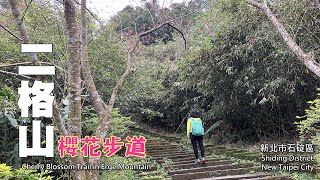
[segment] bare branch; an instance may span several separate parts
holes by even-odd
[[[54,126],[55,124],[58,128],[58,129],[63,136],[68,136],[69,134],[65,127],[65,124],[64,124],[62,119],[61,116],[59,108],[55,100],[53,102],[53,120]]]
[[[9,0],[9,1],[11,8],[12,13],[14,17],[19,31],[21,35],[22,42],[27,44],[30,43],[29,36],[27,32],[27,31],[24,20],[23,21],[22,17],[18,4],[19,3],[15,0]],[[35,53],[28,53],[32,61],[37,65],[39,62],[37,57]]]
[[[34,80],[36,79],[28,76],[22,75],[16,73],[5,71],[0,70],[0,73],[10,75],[21,77],[22,77],[26,79]]]
[[[187,47],[187,42],[184,35],[180,30],[169,23],[168,22],[168,26],[172,27],[174,29],[180,33],[183,38],[184,42],[184,43],[185,47],[184,45],[186,51]]]
[[[25,10],[22,15],[22,19],[21,20],[23,21],[27,11],[29,7],[33,1],[34,0],[30,0],[29,4],[27,4],[27,6]]]
[[[132,24],[136,23],[137,20],[142,16],[145,11],[144,9],[141,14],[134,20],[131,22],[130,21],[130,25],[129,23],[126,28],[125,26],[122,30],[122,31],[127,29],[131,27]]]
[[[21,65],[32,64],[32,62],[21,62],[23,63],[18,63],[10,64],[0,65],[0,68],[4,67],[17,66]]]
[[[93,104],[93,106],[98,116],[99,121],[99,125],[95,133],[96,136],[102,139],[104,139],[105,138],[111,111],[108,111],[108,109],[105,109],[104,103],[98,93],[93,79],[88,58],[87,41],[86,16],[86,0],[82,0],[81,3],[81,38],[82,42],[81,47],[81,55],[80,57],[81,61],[82,75],[84,79],[85,85],[89,95],[89,97]]]
[[[39,64],[49,64],[54,66],[61,71],[66,72],[66,70],[65,70],[61,67],[57,65],[47,56],[43,53],[40,54],[42,55],[47,59],[52,62],[39,62]]]
[[[22,39],[21,38],[17,36],[5,27],[0,23],[0,27],[1,27],[7,32],[14,37],[19,40],[22,41]]]
[[[171,20],[169,21],[168,21],[157,26],[147,31],[143,32],[138,35],[140,41],[140,38],[149,34],[167,25],[171,27],[175,30],[179,32],[182,36],[185,43],[184,44],[185,49],[187,49],[186,44],[186,40],[184,34],[178,29],[169,23],[175,20]],[[136,43],[132,51],[136,48],[137,44],[138,43]]]
[[[92,11],[90,11],[86,6],[86,9],[93,18],[98,22],[99,22],[100,25],[102,25],[102,22],[96,17]],[[80,3],[76,0],[73,1],[77,2],[75,3],[81,6],[82,3]]]
[[[119,17],[120,25],[120,41],[122,41],[123,29],[123,27],[121,17],[117,14],[115,14]]]
[[[267,5],[267,4],[266,0],[264,0],[264,4],[256,4],[258,3],[252,0],[247,0],[248,3],[260,9],[265,13],[269,20],[276,29],[281,36],[283,40],[292,52],[297,56],[298,60],[302,63],[311,71],[320,78],[320,64],[310,55],[304,52],[304,51],[296,42],[290,35],[283,24],[280,22]]]
[[[16,66],[29,64],[33,64],[33,62],[20,62],[22,63],[18,63],[8,64],[0,65],[0,68],[5,67]],[[39,62],[39,64],[44,64],[53,65],[59,69],[60,70],[64,72],[65,70],[58,66],[52,63],[48,62]]]
[[[246,0],[248,4],[248,3],[260,9],[263,9],[263,6],[264,4],[256,2],[255,0]],[[265,4],[267,4],[265,3]],[[266,1],[265,1],[266,2]]]
[[[126,69],[124,73],[117,82],[116,86],[113,89],[109,102],[107,106],[108,109],[112,110],[113,104],[114,106],[116,96],[119,90],[123,84],[125,79],[126,79],[133,70],[132,67],[132,54],[138,45],[140,41],[141,37],[145,36],[161,28],[166,25],[168,25],[172,22],[178,20],[176,19],[181,19],[181,18],[186,16],[190,14],[186,14],[186,15],[167,21],[147,31],[143,32],[138,35],[138,38],[133,46],[128,53],[127,58]],[[171,25],[170,26],[172,27],[177,30],[178,30],[178,32],[182,34],[178,29]],[[184,36],[183,36],[184,40],[185,40]]]
[[[140,38],[157,30],[160,28],[161,28],[166,25],[167,25],[172,22],[178,20],[191,14],[193,13],[188,13],[190,14],[186,14],[177,18],[173,19],[172,19],[161,24],[147,31],[141,33],[137,36]]]
[[[137,45],[139,41],[137,41],[133,48],[130,51],[127,56],[127,61],[126,66],[127,66],[125,71],[117,82],[116,86],[114,87],[107,107],[109,110],[111,112],[115,102],[116,97],[118,93],[118,92],[122,86],[124,82],[124,80],[128,77],[131,72],[132,62],[132,53]]]
[[[149,8],[147,6],[146,9],[147,9],[153,24],[154,27],[155,25],[155,24],[153,16]]]

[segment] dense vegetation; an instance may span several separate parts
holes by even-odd
[[[181,122],[190,111],[195,109],[201,112],[207,129],[217,122],[222,122],[216,130],[210,132],[216,143],[253,143],[269,139],[296,139],[299,134],[295,122],[302,120],[295,116],[303,116],[304,120],[299,126],[301,136],[317,144],[319,140],[313,132],[311,136],[309,132],[319,120],[319,99],[316,99],[319,78],[298,61],[296,56],[284,42],[278,32],[262,11],[249,5],[246,1],[232,0],[195,0],[189,2],[173,4],[169,7],[163,7],[155,1],[146,2],[144,7],[128,6],[116,14],[107,22],[100,22],[96,15],[87,17],[88,57],[94,82],[100,97],[105,101],[109,101],[116,83],[125,71],[128,53],[126,47],[134,46],[136,36],[166,21],[170,21],[171,25],[167,25],[140,38],[141,43],[133,52],[133,68],[132,73],[118,92],[107,133],[124,136],[128,126],[134,123],[143,124],[173,132],[178,128]],[[20,36],[8,2],[3,0],[0,4],[0,99],[0,122],[1,126],[0,149],[0,161],[17,168],[23,162],[17,157],[18,133],[17,125],[30,124],[32,119],[19,117],[20,111],[17,105],[17,90],[23,77],[8,72],[17,73],[17,63],[31,64],[28,56],[20,53],[20,41],[12,35]],[[54,95],[57,101],[64,103],[60,108],[63,120],[68,121],[68,92],[67,77],[68,61],[66,36],[67,35],[62,4],[58,1],[45,2],[41,0],[19,5],[32,43],[53,43],[54,53],[37,53],[40,63],[56,65],[57,69],[55,76],[46,80],[55,83]],[[320,30],[320,19],[319,2],[312,0],[275,0],[268,4],[299,46],[313,58],[319,61]],[[86,86],[82,92],[82,135],[93,135],[100,122]],[[6,166],[5,171],[10,177],[19,176],[19,172],[9,172],[10,168]],[[43,124],[52,124],[52,120],[43,118]],[[311,101],[311,111],[304,112],[310,105],[306,102]],[[184,124],[178,132],[185,133]],[[116,156],[115,161],[127,161]],[[43,160],[35,158],[30,161],[40,162]],[[80,18],[80,10],[76,13]],[[4,175],[0,172],[0,178]],[[80,27],[81,22],[77,19]]]
[[[188,38],[188,50],[184,52],[181,39],[177,37],[175,41],[166,44],[160,43],[156,45],[144,47],[143,53],[137,60],[137,66],[141,66],[135,76],[132,77],[124,91],[129,93],[121,95],[120,103],[124,105],[125,109],[135,115],[140,114],[139,119],[143,119],[152,124],[156,124],[169,129],[176,129],[185,115],[192,109],[201,109],[206,120],[208,127],[219,120],[224,120],[223,136],[231,136],[226,139],[236,142],[240,140],[257,140],[267,138],[292,137],[296,136],[295,116],[303,114],[304,110],[307,106],[306,102],[314,98],[316,94],[317,78],[298,62],[294,54],[284,45],[276,31],[268,21],[264,14],[255,9],[250,8],[247,4],[236,1],[218,1],[203,13],[190,17],[190,21],[195,23],[186,30]],[[311,4],[301,1],[283,1],[271,5],[289,29],[301,46],[316,57],[320,54],[317,49],[319,44],[318,19],[319,13]]]

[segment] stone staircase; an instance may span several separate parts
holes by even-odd
[[[291,179],[287,176],[278,174],[275,172],[262,172],[260,165],[252,161],[248,162],[244,161],[238,162],[229,157],[242,157],[238,159],[256,160],[260,154],[246,152],[235,149],[226,149],[225,147],[209,145],[204,146],[207,158],[206,164],[196,164],[193,152],[189,149],[184,148],[180,143],[181,139],[182,138],[161,136],[157,134],[152,134],[152,138],[147,138],[146,149],[147,157],[154,161],[162,168],[162,172],[159,171],[159,167],[147,172],[139,172],[139,179],[145,180],[148,179],[158,179],[187,180],[192,179],[215,180],[241,180],[239,179],[252,180],[256,179],[265,180],[275,180],[280,179],[282,180]],[[226,156],[220,156],[216,154],[223,154]],[[166,172],[165,177],[163,174],[164,170]],[[149,134],[150,136],[150,132],[144,132]]]

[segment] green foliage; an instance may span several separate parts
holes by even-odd
[[[16,108],[16,101],[15,103],[16,98],[15,93],[12,88],[11,88],[6,85],[0,89],[0,110],[3,111],[11,110]]]
[[[310,174],[304,173],[300,173],[294,172],[296,173],[292,173],[290,177],[294,179],[295,180],[315,180],[318,178],[310,176]]]
[[[6,164],[0,164],[0,177],[2,178],[6,177],[10,178],[12,175],[12,171],[11,173],[12,168],[10,166],[6,166]]]
[[[211,131],[217,129],[215,128],[219,127],[222,122],[223,121],[219,121],[215,123],[206,130],[205,134],[207,134]]]
[[[222,132],[221,136],[226,140],[235,142],[241,140],[255,141],[262,138],[275,137],[292,137],[296,135],[294,123],[296,115],[302,112],[307,107],[306,101],[315,95],[316,84],[318,80],[302,66],[294,55],[284,44],[273,26],[262,12],[248,5],[245,1],[229,0],[215,1],[214,6],[208,5],[189,19],[190,24],[187,35],[188,43],[188,50],[184,51],[181,47],[182,41],[178,37],[171,42],[144,47],[142,52],[135,62],[138,70],[132,78],[127,82],[119,99],[119,104],[123,112],[149,123],[153,126],[161,126],[170,130],[175,130],[185,115],[193,108],[205,112],[206,130],[219,120],[225,121],[215,130],[209,132],[211,133]],[[274,1],[269,5],[286,27],[290,27],[289,32],[306,51],[316,54],[319,42],[319,35],[316,31],[320,24],[314,19],[319,15],[310,4],[297,0],[291,1]],[[177,5],[175,10],[181,14],[189,11]],[[181,131],[185,131],[185,126],[181,126]]]
[[[13,127],[16,127],[17,125],[17,119],[14,117],[16,116],[15,113],[16,108],[17,108],[15,100],[16,100],[15,92],[9,87],[5,85],[4,87],[0,89],[0,123],[6,123],[9,121]]]
[[[110,179],[121,180],[125,179],[132,180],[137,179],[135,174],[137,173],[133,170],[113,170],[107,171],[109,170],[104,170],[100,176],[100,179]],[[121,164],[130,165],[134,163],[132,160],[132,159],[120,156],[112,155],[114,156],[112,156],[108,158],[105,158],[101,161],[106,165],[117,165]]]
[[[320,145],[320,135],[319,131],[320,127],[320,90],[318,87],[318,94],[317,92],[318,97],[314,100],[310,101],[308,101],[308,104],[311,104],[309,108],[305,110],[305,115],[301,116],[297,116],[296,118],[301,120],[301,121],[294,123],[298,125],[297,126],[301,140],[301,141],[306,142],[311,142],[314,146],[316,149],[314,156],[315,159],[318,165],[320,162],[320,151],[319,153],[318,148]],[[320,175],[318,172],[318,176],[320,177]]]
[[[167,9],[161,9],[159,4],[155,3],[146,3],[144,7],[137,7],[127,6],[122,10],[118,12],[116,16],[111,19],[116,26],[117,32],[125,35],[129,37],[135,35],[135,33],[139,33],[138,34],[153,28],[157,24],[161,23],[165,18]],[[159,38],[165,43],[172,40],[172,35],[173,29],[167,26],[160,29],[141,38],[144,45],[150,45],[156,43]],[[161,16],[158,15],[159,12],[161,12]]]
[[[120,113],[120,109],[118,108],[113,108],[111,115],[111,117],[108,132],[108,136],[113,136],[111,135],[117,136],[124,137],[129,130],[128,128],[134,124],[130,117],[126,117],[121,115]],[[81,123],[82,123],[83,133],[85,135],[93,135],[95,131],[98,126],[98,118],[92,106],[86,106],[82,111],[83,119]]]
[[[28,170],[20,168],[21,169],[12,169],[12,167],[5,164],[0,164],[0,178],[6,180],[49,180],[54,178],[47,174],[51,173],[50,172],[46,170],[39,173],[36,172],[38,171],[32,170]]]
[[[11,87],[5,86],[4,87],[0,89],[0,124],[2,128],[0,130],[0,134],[2,134],[2,136],[0,136],[0,162],[4,162],[8,164],[12,165],[17,168],[20,164],[18,154],[18,132],[17,128],[18,122],[18,117],[16,114],[17,109],[16,100],[16,94],[12,89]]]
[[[187,106],[191,110],[195,104],[206,112],[213,112],[208,124],[221,120],[225,121],[227,125],[224,130],[225,139],[236,141],[244,139],[253,141],[265,137],[281,137],[294,135],[294,128],[295,115],[303,110],[307,99],[305,95],[314,96],[316,79],[301,66],[296,58],[281,41],[278,34],[264,14],[254,8],[248,8],[248,5],[238,1],[217,1],[213,8],[199,16],[192,34],[190,51],[178,61],[178,77],[173,84],[177,86],[170,92],[176,94],[176,98],[170,100],[180,107]],[[289,1],[280,1],[287,6],[280,6],[276,2],[271,5],[278,8],[276,12],[281,14],[281,20],[290,27],[297,30],[304,26],[291,21],[287,13],[291,11],[302,12],[308,5],[299,1],[294,5]],[[311,18],[305,18],[303,22],[308,25],[314,24],[314,28],[318,27]],[[316,12],[305,13],[306,17],[316,17]],[[306,38],[312,42],[313,38],[305,36],[301,41],[307,43]],[[313,46],[309,45],[309,49],[317,49]],[[185,101],[182,96],[188,96]],[[275,133],[274,129],[280,130]]]
[[[127,128],[129,127],[133,125],[134,125],[134,123],[131,119],[130,117],[125,117],[120,114],[120,109],[118,108],[114,108],[111,114],[110,127],[108,131],[109,131],[110,135],[120,136],[122,137],[126,135],[129,129]]]
[[[308,104],[310,104],[310,106],[309,108],[305,110],[305,115],[301,116],[297,116],[295,117],[302,120],[296,123],[299,131],[300,137],[304,140],[306,140],[306,138],[314,138],[318,135],[314,133],[318,132],[317,131],[317,128],[319,128],[320,118],[320,90],[319,88],[317,89],[319,93],[317,93],[318,96],[319,97],[314,100],[310,101],[308,101]]]
[[[107,26],[105,27],[101,27],[88,48],[88,53],[92,74],[94,78],[95,84],[97,88],[99,93],[103,97],[110,97],[113,88],[125,69],[126,55],[124,49],[120,47],[119,41],[111,35],[116,32],[112,30],[112,26]]]

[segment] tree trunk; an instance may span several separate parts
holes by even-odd
[[[90,68],[90,65],[88,59],[87,41],[86,20],[86,0],[82,0],[81,3],[82,28],[81,37],[82,41],[81,56],[81,61],[82,75],[84,79],[85,85],[88,91],[90,99],[92,102],[99,119],[99,127],[106,127],[102,130],[97,130],[100,132],[95,135],[99,138],[100,138],[104,139],[106,135],[106,131],[108,128],[106,126],[106,122],[109,121],[110,117],[110,112],[106,109],[105,109],[103,100],[100,97],[97,91],[92,75]]]
[[[80,51],[79,44],[79,39],[77,26],[76,21],[76,17],[75,6],[73,0],[64,0],[64,5],[66,22],[67,36],[67,44],[68,66],[68,81],[69,103],[69,116],[68,127],[70,135],[81,136],[81,87],[80,68],[79,49]]]
[[[287,45],[289,48],[298,58],[307,68],[319,77],[320,77],[320,64],[310,55],[304,52],[302,49],[289,34],[285,27],[284,26],[275,16],[267,5],[267,1],[265,0],[262,2],[264,3],[259,3],[253,0],[247,0],[248,3],[258,8],[263,11],[281,36],[283,40]]]
[[[10,5],[11,7],[12,13],[17,24],[17,27],[19,31],[21,36],[22,42],[26,44],[30,43],[30,42],[26,27],[18,5],[17,1],[15,0],[9,0]],[[37,57],[35,53],[29,53],[29,55],[33,63],[37,65],[39,64]]]
[[[18,4],[16,0],[9,0],[9,1],[13,15],[17,24],[18,29],[21,35],[22,43],[30,43],[30,41],[25,24],[20,11]],[[54,99],[53,106],[53,121],[54,123],[58,128],[61,134],[65,136],[69,135],[68,131],[66,129],[62,119],[60,115],[60,111],[58,106],[55,100]],[[85,175],[84,171],[75,171],[73,174],[74,179],[80,179],[78,180],[84,179]],[[34,65],[38,65],[39,63],[37,56],[35,53],[29,53],[29,55]],[[75,164],[83,164],[83,157],[79,156],[79,157],[72,158],[71,161]],[[74,63],[70,63],[68,67],[74,67],[70,65]],[[80,68],[79,70],[80,65],[78,65],[78,71],[80,71]],[[78,103],[80,105],[81,99],[80,99]],[[77,57],[73,59],[73,60],[77,60]],[[78,79],[80,80],[80,74]],[[79,96],[81,92],[76,94],[78,95],[79,93]],[[81,89],[77,87],[79,90]],[[80,107],[81,110],[81,106],[78,107]],[[81,115],[77,116],[80,117],[80,116]]]
[[[82,75],[84,79],[85,86],[88,91],[90,100],[91,100],[95,110],[98,116],[99,122],[99,127],[104,127],[102,131],[97,130],[100,133],[96,133],[97,138],[100,138],[103,142],[106,135],[106,132],[108,128],[105,123],[108,122],[110,118],[110,112],[109,112],[105,109],[103,100],[100,97],[97,91],[92,75],[88,58],[87,42],[87,38],[86,21],[87,21],[86,14],[87,9],[86,8],[86,0],[82,0],[81,3],[81,38],[82,42],[81,47],[81,61]],[[99,170],[87,170],[86,173],[87,177],[93,179],[98,179],[99,175]],[[95,164],[99,165],[102,158],[98,157],[96,158],[89,158],[89,163],[91,164]]]
[[[80,65],[80,60],[79,53],[80,49],[78,29],[76,21],[76,10],[75,5],[73,0],[64,0],[64,10],[66,23],[67,35],[67,45],[68,67],[68,82],[69,110],[68,129],[71,136],[78,136],[81,140],[81,88]],[[87,179],[84,170],[73,170],[73,179],[80,180]],[[83,158],[80,152],[76,158],[69,158],[73,164],[83,164],[84,162]]]
[[[24,21],[22,18],[22,16],[17,2],[15,1],[17,0],[9,0],[12,12],[14,16],[16,23],[17,21],[17,26],[22,38],[21,38],[23,43],[29,43],[30,41],[26,28]],[[53,123],[57,126],[59,130],[61,135],[67,136],[68,134],[68,133],[64,126],[62,118],[61,118],[59,109],[55,100],[54,99],[53,106]],[[34,65],[40,64],[39,63],[36,53],[29,53],[29,55]]]

